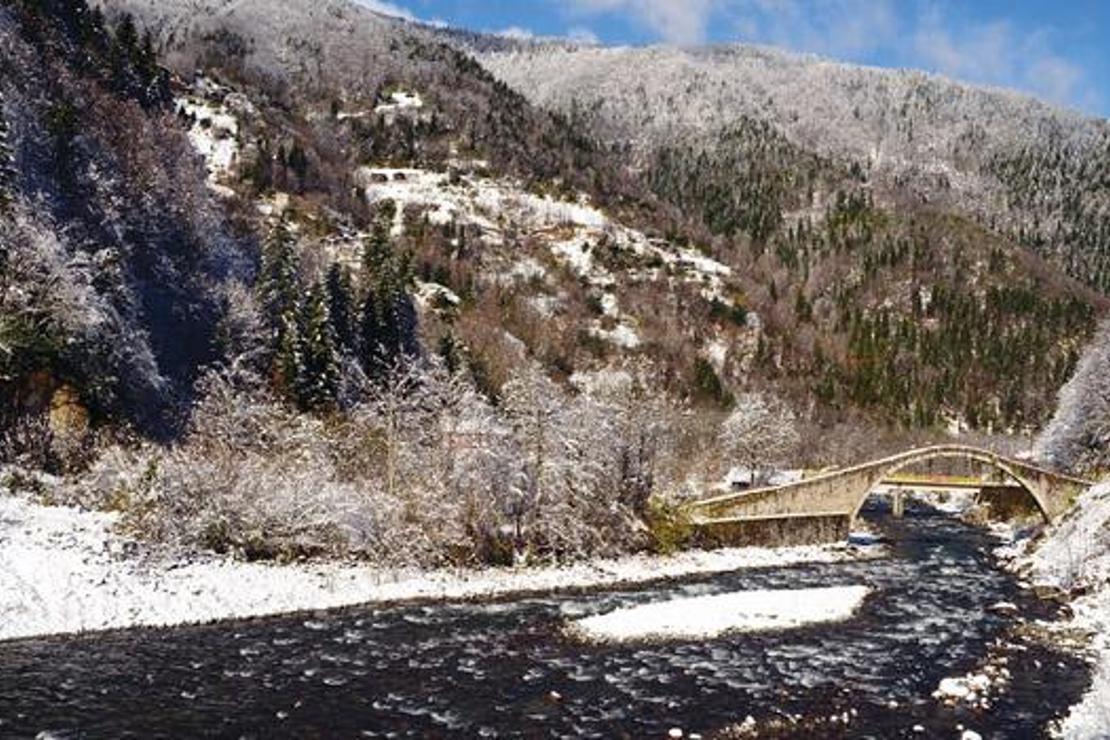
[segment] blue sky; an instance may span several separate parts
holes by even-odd
[[[763,43],[855,62],[884,66],[921,68],[972,82],[1016,88],[1053,102],[1101,116],[1110,115],[1110,0],[780,0],[358,0],[364,5],[425,21],[506,34],[571,37],[612,45],[666,42],[680,44],[739,41]]]

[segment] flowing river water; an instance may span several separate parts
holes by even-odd
[[[986,737],[1038,737],[1081,696],[1091,678],[1084,662],[1064,652],[1024,638],[1016,627],[1023,620],[1052,619],[1057,609],[1024,593],[989,553],[996,544],[986,533],[924,507],[911,507],[902,521],[877,514],[875,522],[891,540],[891,556],[880,560],[741,571],[634,588],[474,604],[367,607],[191,628],[127,631],[76,638],[53,638],[0,644],[0,737],[116,738],[123,737],[497,737],[665,737],[673,727],[710,737],[751,717],[763,737],[959,737],[964,726]],[[578,643],[562,632],[567,620],[644,602],[749,589],[818,587],[859,584],[874,590],[850,621],[774,633],[728,635],[715,639],[597,646]],[[941,679],[978,669],[989,654],[1005,660],[1013,680],[988,710],[946,706],[931,696]],[[997,613],[996,602],[1017,604],[1019,616]]]

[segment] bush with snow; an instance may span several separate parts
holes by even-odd
[[[187,438],[174,446],[108,450],[72,491],[82,503],[120,510],[124,527],[142,537],[259,558],[353,555],[384,563],[431,565],[575,558],[640,549],[652,544],[645,523],[650,500],[680,485],[683,464],[668,440],[678,416],[668,403],[633,387],[572,395],[533,366],[524,366],[507,382],[500,408],[493,407],[462,376],[419,361],[399,368],[369,389],[354,410],[322,416],[300,414],[274,396],[263,379],[241,368],[210,372],[199,385],[200,397]]]

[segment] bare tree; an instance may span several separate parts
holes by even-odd
[[[783,400],[765,393],[751,392],[740,395],[736,400],[734,409],[722,426],[719,436],[719,441],[729,458],[746,466],[750,472],[752,484],[765,481],[770,466],[783,463],[796,451],[800,441],[793,412]]]

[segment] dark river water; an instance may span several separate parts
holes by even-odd
[[[999,601],[1015,602],[1025,618],[1051,618],[1054,609],[1025,595],[989,555],[994,543],[986,533],[924,508],[912,508],[901,522],[871,512],[892,542],[892,557],[877,561],[753,570],[630,589],[486,603],[359,608],[186,629],[128,631],[75,639],[49,639],[0,644],[0,736],[79,738],[160,737],[472,737],[527,736],[665,737],[672,727],[709,737],[752,716],[765,737],[958,737],[961,724],[987,737],[1040,737],[1046,725],[1079,699],[1090,680],[1082,661],[1015,636],[1016,616],[1001,616],[987,608]],[[562,634],[567,620],[643,602],[748,589],[818,587],[858,584],[874,589],[853,620],[797,630],[657,644],[583,645]],[[962,675],[981,666],[988,653],[1005,656],[1014,680],[988,711],[946,707],[931,696],[942,677]],[[850,724],[820,721],[847,712]]]

